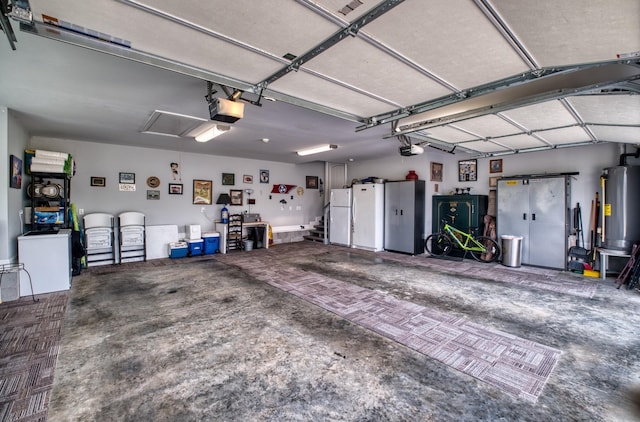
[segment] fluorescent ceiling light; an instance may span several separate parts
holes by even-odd
[[[303,156],[329,151],[335,149],[337,149],[337,145],[331,144],[328,144],[320,146],[306,149],[305,149],[298,151],[297,150],[297,155],[302,156]]]
[[[212,139],[230,130],[232,128],[229,126],[216,124],[211,126],[196,136],[195,137],[196,142],[207,142]]]

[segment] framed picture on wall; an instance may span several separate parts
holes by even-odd
[[[222,173],[222,185],[234,185],[235,183],[235,174],[231,173]]]
[[[497,186],[498,181],[500,178],[499,176],[489,177],[489,184],[490,188],[496,188]]]
[[[243,175],[243,183],[248,184],[252,184],[253,182],[253,175]]]
[[[127,172],[120,172],[119,175],[119,183],[124,184],[135,184],[135,173]]]
[[[477,181],[477,162],[476,158],[471,160],[462,160],[458,161],[459,171],[459,182],[470,181]]]
[[[171,194],[178,195],[182,195],[183,193],[183,184],[179,184],[169,183],[168,186],[168,193]]]
[[[243,191],[241,190],[230,190],[230,201],[231,199],[230,205],[239,205],[239,206],[243,205]]]
[[[309,189],[318,189],[318,177],[316,176],[306,176],[306,188]]]
[[[91,182],[91,186],[100,187],[105,187],[106,185],[106,178],[104,177],[91,177],[90,182]]]
[[[490,160],[490,173],[501,173],[502,171],[502,159],[494,159]]]
[[[14,155],[10,155],[10,187],[20,189],[22,184],[22,160]]]
[[[159,200],[160,198],[160,191],[158,190],[147,190],[147,200]]]
[[[443,163],[431,162],[430,165],[430,181],[441,182],[443,181]]]
[[[212,180],[203,180],[193,179],[193,204],[203,204],[208,205],[212,204]]]
[[[260,172],[260,183],[269,183],[269,170],[261,169]]]

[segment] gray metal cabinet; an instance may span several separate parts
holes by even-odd
[[[385,250],[414,254],[421,254],[424,250],[422,236],[424,232],[425,192],[425,182],[420,180],[406,181],[386,182],[385,187],[385,225],[384,246]]]
[[[523,236],[521,262],[525,264],[551,268],[566,269],[568,246],[567,242],[569,227],[567,209],[570,203],[570,179],[566,175],[557,177],[530,177],[506,178],[498,181],[497,198],[497,226],[498,236],[507,235]]]

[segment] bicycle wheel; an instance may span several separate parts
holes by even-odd
[[[481,244],[486,248],[486,252],[473,251],[469,251],[474,259],[480,262],[484,262],[488,263],[493,262],[498,259],[500,253],[500,249],[498,243],[494,240],[488,237],[480,236],[474,238],[474,240]]]
[[[445,235],[441,233],[435,233],[428,236],[425,240],[425,248],[427,252],[431,255],[438,256],[443,256],[448,255],[452,248],[452,243],[450,239]]]

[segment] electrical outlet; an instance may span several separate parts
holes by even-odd
[[[84,209],[80,208],[79,210],[78,208],[78,215],[84,215],[85,212]]]
[[[19,216],[23,216],[24,212],[23,208],[22,210],[21,208],[18,212]]]
[[[205,207],[201,207],[201,213],[205,213]]]

